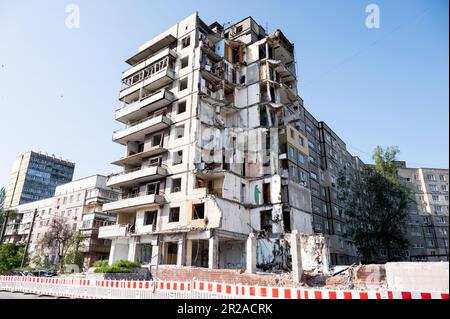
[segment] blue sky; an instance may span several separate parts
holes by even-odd
[[[114,111],[120,104],[118,100],[121,72],[128,68],[124,61],[137,51],[137,47],[197,10],[205,22],[236,22],[250,15],[271,31],[280,28],[295,46],[299,79],[299,92],[311,113],[319,120],[325,121],[347,144],[349,151],[368,162],[375,146],[399,145],[401,152],[400,157],[412,166],[440,167],[448,168],[449,97],[448,50],[448,0],[390,0],[252,1],[232,0],[216,3],[204,0],[166,1],[76,1],[0,1],[0,177],[0,185],[7,185],[12,162],[17,155],[29,150],[41,150],[76,162],[75,179],[95,173],[107,174],[120,169],[108,163],[123,156],[123,147],[111,141],[112,132],[122,126],[114,120]],[[381,12],[381,29],[369,29],[365,27],[366,6],[371,3],[379,5]],[[78,4],[80,9],[80,29],[69,29],[65,27],[66,4]]]

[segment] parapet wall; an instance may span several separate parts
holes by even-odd
[[[432,292],[437,291],[449,291],[449,262],[392,262],[385,265],[386,278],[388,286],[390,289],[410,291],[428,291]]]

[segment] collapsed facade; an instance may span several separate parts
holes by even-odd
[[[216,268],[240,268],[270,270],[289,269],[292,261],[290,250],[291,244],[286,235],[293,231],[304,234],[325,233],[329,242],[331,263],[350,263],[356,260],[356,250],[342,237],[345,231],[343,209],[337,199],[336,182],[338,170],[345,169],[350,176],[361,169],[359,160],[346,151],[345,145],[325,123],[317,121],[305,108],[297,92],[297,75],[294,47],[279,29],[269,34],[250,17],[224,29],[217,22],[207,26],[196,13],[140,47],[138,53],[126,61],[131,67],[122,74],[122,87],[118,99],[125,104],[116,111],[116,120],[125,124],[125,128],[113,133],[113,140],[125,146],[125,156],[113,163],[123,167],[123,172],[110,176],[107,185],[121,190],[120,199],[104,205],[104,210],[118,214],[117,224],[100,228],[99,237],[112,240],[110,263],[124,258],[146,264],[170,264]]]

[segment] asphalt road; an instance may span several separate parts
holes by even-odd
[[[14,292],[8,292],[0,291],[0,299],[57,299],[56,297],[48,296],[41,296],[30,294],[25,294],[18,292],[12,293]]]

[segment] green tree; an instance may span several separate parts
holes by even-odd
[[[0,273],[13,270],[21,266],[21,263],[24,251],[24,245],[17,245],[13,243],[7,243],[5,244],[0,244]]]
[[[56,262],[59,270],[63,273],[65,269],[66,261],[67,256],[72,258],[68,261],[77,261],[79,257],[79,252],[82,245],[83,238],[79,232],[73,230],[69,225],[65,223],[64,219],[60,218],[56,218],[51,221],[49,229],[45,234],[43,238],[40,242],[42,249],[55,249],[57,253],[58,258]],[[75,251],[72,255],[68,255],[71,251]]]
[[[3,226],[5,215],[4,208],[4,204],[6,195],[6,191],[4,187],[0,188],[0,231]]]
[[[373,226],[376,224],[375,217],[372,213],[371,206],[374,201],[373,194],[369,192],[367,175],[358,176],[354,181],[350,181],[344,172],[340,170],[337,181],[338,193],[338,199],[343,203],[346,208],[346,212],[347,232],[345,236],[352,241],[357,248],[363,263],[368,263],[372,262],[373,258],[377,251],[377,246],[375,230]]]
[[[367,170],[352,183],[346,178],[345,174],[340,173],[338,180],[339,197],[347,208],[347,216],[348,230],[347,235],[353,242],[357,248],[363,262],[370,263],[376,260],[380,247],[387,251],[387,261],[394,260],[392,252],[395,249],[401,250],[406,248],[408,242],[405,236],[405,228],[408,208],[413,200],[409,189],[403,184],[398,175],[396,160],[399,151],[398,147],[389,147],[385,149],[378,147],[374,151],[373,158],[375,165],[367,167]]]

